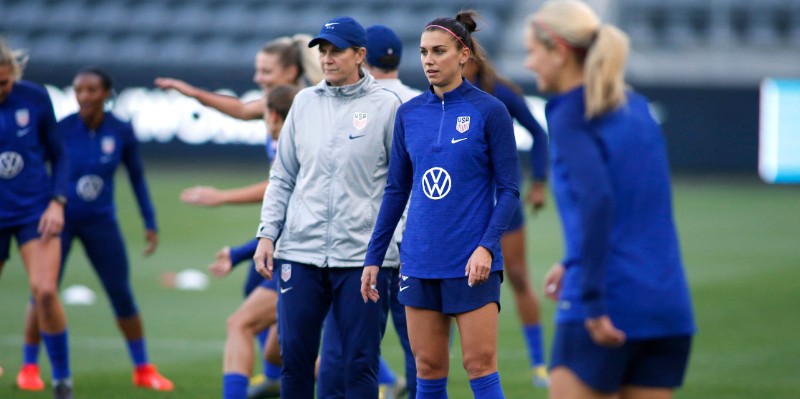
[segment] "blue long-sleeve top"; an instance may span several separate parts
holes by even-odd
[[[478,246],[483,246],[493,253],[492,271],[502,270],[500,239],[519,201],[519,167],[511,118],[506,108],[500,101],[464,80],[459,87],[440,98],[430,89],[400,106],[396,118],[387,185],[364,265],[381,265],[396,225],[411,194],[411,198],[401,254],[403,275],[420,278],[462,278],[467,261]]]
[[[100,126],[94,130],[89,129],[78,113],[67,116],[57,126],[63,134],[67,155],[70,160],[68,195],[68,201],[65,212],[68,223],[87,218],[106,216],[114,217],[116,211],[114,200],[114,174],[119,164],[124,164],[147,230],[157,230],[154,208],[150,197],[137,141],[131,124],[120,120],[111,113],[106,112]]]
[[[695,330],[688,288],[683,268],[672,210],[669,168],[663,134],[649,112],[647,100],[639,94],[629,92],[627,103],[620,108],[586,121],[583,86],[550,99],[546,107],[551,146],[552,186],[563,224],[567,254],[562,262],[566,268],[556,318],[559,322],[578,321],[605,315],[630,338],[646,338],[690,334]]]
[[[248,259],[252,259],[256,251],[259,239],[253,239],[240,246],[232,247],[230,249],[230,256],[233,268],[235,267],[241,262]]]
[[[496,81],[494,86],[494,90],[491,94],[500,100],[507,108],[511,117],[521,124],[531,135],[533,139],[533,145],[530,151],[530,166],[532,173],[533,179],[537,181],[546,181],[548,172],[548,139],[547,134],[541,126],[535,119],[526,103],[524,98],[516,93],[509,87],[500,81]],[[478,88],[482,88],[481,82],[478,80],[473,84]]]
[[[68,164],[64,151],[63,141],[57,129],[53,107],[47,91],[41,86],[25,81],[16,81],[6,99],[0,102],[0,199],[0,228],[30,223],[38,220],[52,198],[56,196],[67,195],[67,173]],[[50,162],[50,173],[47,166]]]

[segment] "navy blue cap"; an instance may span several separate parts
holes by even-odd
[[[362,25],[350,17],[343,16],[334,18],[323,25],[319,33],[314,39],[309,42],[309,47],[313,47],[320,43],[320,41],[324,40],[329,42],[339,49],[345,49],[351,47],[366,47],[367,43],[366,37],[366,33]]]
[[[399,65],[402,54],[402,42],[393,30],[383,25],[373,25],[366,29],[367,50],[366,59],[370,66],[388,70],[396,70]]]

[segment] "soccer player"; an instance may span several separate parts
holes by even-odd
[[[501,240],[505,271],[510,280],[523,330],[523,335],[527,344],[534,386],[545,387],[549,384],[544,357],[544,351],[539,303],[528,277],[525,250],[525,224],[523,203],[520,202]],[[548,137],[531,113],[522,95],[522,90],[512,82],[498,75],[490,60],[472,57],[464,69],[464,77],[477,87],[496,97],[504,103],[513,119],[517,120],[533,136],[533,146],[530,156],[533,181],[526,197],[535,212],[544,206],[548,156]]]
[[[363,299],[377,302],[382,292],[376,283],[386,250],[391,248],[391,237],[410,195],[411,199],[402,248],[402,273],[399,299],[406,307],[409,335],[417,366],[417,398],[446,398],[451,317],[455,317],[462,341],[463,361],[475,398],[504,398],[497,368],[498,318],[503,260],[499,241],[519,201],[519,167],[511,118],[505,106],[493,96],[477,89],[462,77],[463,68],[471,57],[482,57],[482,50],[473,43],[471,34],[476,28],[474,11],[462,11],[455,18],[437,18],[425,26],[420,43],[422,66],[431,85],[429,90],[401,106],[396,119],[389,176],[383,201],[364,265],[361,289]]]
[[[283,358],[281,397],[303,399],[314,397],[314,367],[319,347],[322,324],[329,310],[334,313],[326,328],[338,328],[342,342],[345,395],[354,398],[374,399],[378,397],[377,377],[381,341],[389,306],[363,303],[353,294],[358,288],[368,239],[385,185],[395,112],[401,102],[395,94],[380,86],[362,68],[366,51],[366,32],[358,22],[349,17],[337,17],[325,23],[309,45],[318,47],[325,81],[298,93],[283,129],[262,208],[261,223],[256,235],[260,238],[254,259],[259,272],[267,278],[279,279],[279,326],[281,351]],[[399,256],[395,247],[386,264],[398,267]],[[384,273],[380,280],[381,290],[386,288],[388,278]],[[321,383],[318,397],[328,397]]]
[[[558,301],[555,338],[552,349],[550,394],[552,398],[669,398],[683,380],[695,326],[672,211],[669,169],[663,134],[650,113],[647,98],[626,88],[624,74],[629,38],[614,26],[602,24],[589,6],[577,0],[547,2],[529,18],[525,34],[528,52],[525,66],[536,74],[539,91],[553,94],[546,107],[552,154],[552,187],[560,210],[566,243],[565,258],[553,267],[546,277],[546,295]]]
[[[173,383],[161,375],[149,361],[141,317],[130,285],[128,257],[116,216],[114,200],[114,175],[119,165],[124,164],[136,197],[145,227],[146,256],[151,255],[157,247],[158,237],[155,213],[149,194],[134,132],[130,124],[119,120],[112,113],[104,111],[104,105],[112,95],[113,85],[111,77],[103,70],[87,68],[81,71],[74,78],[73,85],[79,108],[78,113],[70,115],[58,123],[58,129],[63,136],[70,167],[64,230],[61,234],[61,278],[74,238],[80,241],[111,302],[118,326],[125,338],[134,367],[133,384],[139,387],[161,391],[172,391]],[[36,369],[39,341],[38,324],[29,310],[25,322],[24,367],[17,384],[23,389],[27,389],[25,382],[38,379],[38,375],[28,374],[25,370]]]
[[[246,377],[252,373],[254,348],[253,343],[254,339],[260,332],[270,330],[270,326],[274,325],[277,319],[277,279],[262,279],[256,287],[245,286],[246,299],[242,304],[228,319],[223,369],[223,399],[236,399],[248,397],[273,397],[279,393],[280,363],[267,360],[264,366],[267,380],[253,387],[248,394]],[[279,133],[282,127],[298,89],[290,85],[282,85],[272,88],[267,97],[267,111],[265,118],[269,131]],[[216,262],[210,266],[211,272],[218,276],[227,275],[235,264],[247,257],[252,261],[257,242],[253,240],[240,247],[223,249]],[[275,333],[273,328],[266,340],[261,340],[262,347],[270,340],[275,341]]]
[[[61,136],[57,132],[53,107],[45,88],[20,79],[28,57],[12,49],[0,38],[0,199],[0,261],[0,271],[9,256],[11,236],[16,238],[22,260],[28,274],[32,295],[31,308],[38,322],[51,364],[55,399],[71,399],[73,390],[69,361],[68,338],[65,314],[58,293],[58,279],[61,244],[60,236],[64,222],[64,207],[66,201],[68,165]],[[51,172],[48,176],[48,162]],[[44,383],[37,389],[44,389]]]

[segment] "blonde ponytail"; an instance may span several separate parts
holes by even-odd
[[[300,65],[302,66],[303,74],[309,85],[314,85],[318,83],[323,79],[323,75],[319,61],[319,53],[318,46],[311,48],[308,47],[309,42],[312,40],[312,36],[305,34],[296,34],[291,37],[294,45],[298,47],[300,54]]]
[[[617,108],[626,101],[625,90],[624,73],[628,55],[629,45],[629,40],[626,34],[612,25],[603,24],[598,30],[593,44],[589,47],[584,65],[584,77],[585,95],[586,117],[591,118],[602,114]]]
[[[22,78],[23,72],[28,60],[28,54],[23,50],[13,50],[4,39],[0,36],[0,65],[10,66],[11,74],[14,80],[19,80]]]

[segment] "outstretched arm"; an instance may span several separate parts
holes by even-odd
[[[156,86],[163,89],[174,89],[186,96],[194,98],[204,105],[215,109],[232,117],[243,120],[254,120],[262,118],[265,107],[264,98],[248,102],[244,102],[237,98],[219,94],[198,88],[181,80],[170,78],[158,78],[154,81]]]

